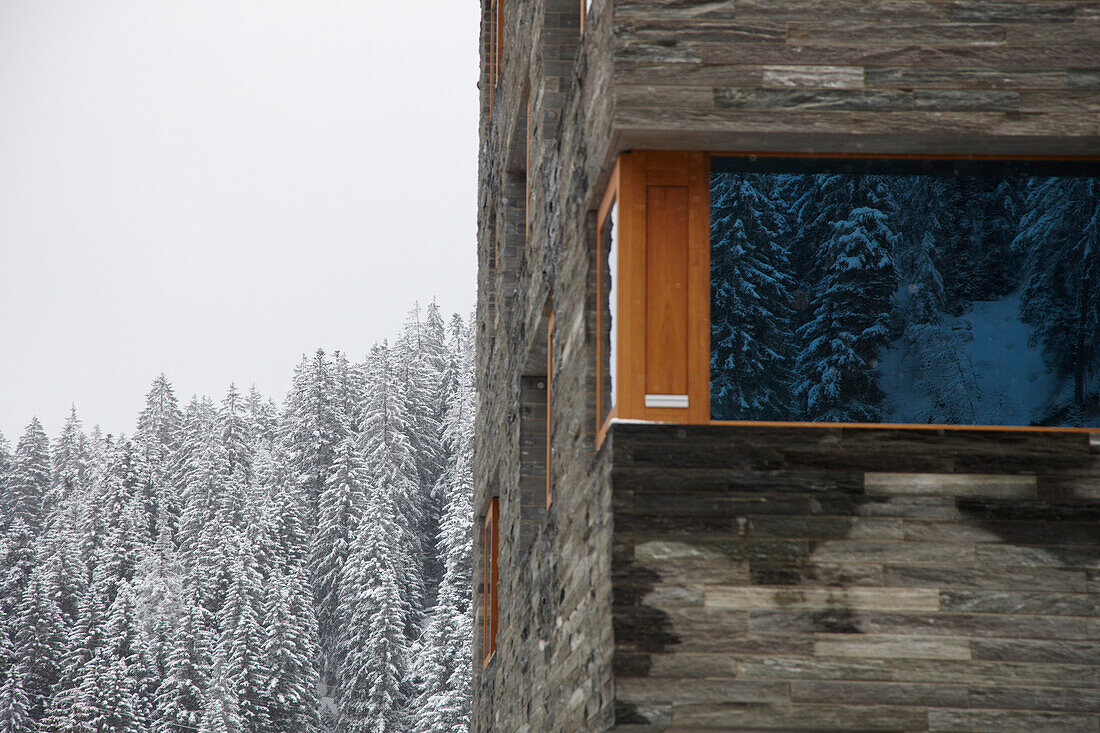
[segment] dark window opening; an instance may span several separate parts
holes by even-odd
[[[552,323],[553,318],[548,305],[539,322],[529,348],[520,384],[520,439],[519,443],[520,547],[524,549],[529,547],[542,523],[549,502],[550,488],[549,468],[550,446],[550,372]]]

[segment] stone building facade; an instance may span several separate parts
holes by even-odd
[[[926,156],[1100,156],[1100,4],[1086,0],[483,0],[479,194],[478,371],[480,406],[475,462],[477,527],[498,506],[496,557],[484,531],[476,539],[473,729],[480,731],[851,730],[886,731],[1099,731],[1100,725],[1100,431],[920,429],[882,426],[719,425],[700,418],[603,421],[600,412],[599,211],[623,153],[643,151]],[[495,616],[494,652],[488,652],[489,615]]]

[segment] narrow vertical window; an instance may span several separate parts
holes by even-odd
[[[592,0],[580,0],[580,33],[583,34],[586,20],[591,11]]]
[[[490,22],[489,89],[490,111],[493,105],[497,81],[501,74],[501,62],[503,54],[503,0],[491,0],[490,9]]]
[[[613,178],[599,211],[597,254],[597,380],[597,431],[611,418],[615,402],[615,393],[617,324],[616,313],[617,301],[616,276],[618,265],[618,202],[617,175]]]
[[[493,497],[486,513],[483,532],[483,598],[482,621],[483,643],[483,664],[486,664],[495,652],[498,621],[499,544],[499,498]]]
[[[529,549],[543,523],[549,502],[550,484],[548,459],[550,454],[550,354],[553,319],[548,299],[529,344],[520,381],[519,404],[519,464],[518,485],[520,490],[519,513],[519,552]]]
[[[547,332],[547,353],[546,402],[546,507],[550,506],[552,502],[552,429],[553,413],[552,409],[553,381],[553,342],[554,312],[549,313]]]

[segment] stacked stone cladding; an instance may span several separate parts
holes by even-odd
[[[489,1],[484,0],[479,182],[478,379],[480,402],[475,460],[475,510],[480,520],[491,495],[501,500],[500,617],[497,653],[483,666],[480,633],[474,638],[474,730],[738,729],[929,730],[1096,729],[1097,672],[1081,655],[1096,654],[1097,623],[1082,614],[1097,588],[1096,538],[1088,532],[1100,489],[1086,438],[1055,438],[1039,433],[976,433],[712,427],[654,429],[617,424],[598,448],[595,433],[595,213],[618,153],[632,149],[696,149],[737,152],[1041,155],[1100,155],[1100,11],[1093,0],[593,0],[582,36],[578,0],[505,0],[503,64],[490,112],[487,77]],[[522,388],[544,342],[548,311],[554,311],[551,506],[538,507],[539,489],[523,475],[539,438],[522,424],[539,413]],[[789,564],[722,555],[726,576],[692,557],[652,558],[645,553],[696,529],[712,498],[722,508],[710,537],[721,546],[788,548]],[[827,555],[829,543],[867,552],[957,545],[967,565],[935,554],[936,563]],[[1078,538],[1053,554],[1092,565],[1046,566],[1044,543],[984,527],[981,512],[1001,530],[1033,526]],[[969,651],[968,659],[874,656],[903,647],[873,645],[882,637],[948,639],[913,649]],[[896,473],[962,475],[961,483],[918,477],[916,489],[887,486]],[[1023,484],[976,477],[1035,475],[1035,496],[1002,494]],[[709,608],[679,607],[701,583],[716,585]],[[755,483],[742,502],[707,493],[736,481]],[[785,456],[781,465],[723,466],[761,453]],[[481,537],[475,544],[477,629],[481,623]],[[941,506],[942,516],[908,516],[908,505]],[[920,530],[959,535],[951,541],[908,534]],[[928,567],[957,569],[954,576],[929,574]],[[707,657],[704,642],[726,644]],[[728,629],[699,619],[729,619]],[[1014,469],[1017,452],[1032,462]],[[896,702],[907,691],[918,704]]]
[[[1100,436],[994,431],[954,431],[847,428],[686,427],[619,425],[612,428],[614,677],[617,731],[754,730],[989,731],[1097,731],[1100,718]]]

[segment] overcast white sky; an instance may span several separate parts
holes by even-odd
[[[469,312],[475,300],[478,4],[459,0],[384,2],[380,0],[0,0],[0,429],[13,445],[34,414],[54,439],[73,402],[86,426],[130,434],[151,380],[163,369],[184,404],[194,392],[220,398],[231,380],[281,401],[301,353],[340,347],[359,360],[372,343],[396,332],[412,302],[437,296],[445,312]]]

